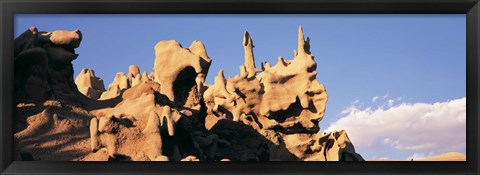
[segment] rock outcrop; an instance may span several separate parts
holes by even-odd
[[[82,69],[79,75],[76,77],[75,82],[79,91],[86,96],[92,99],[98,99],[101,95],[102,93],[106,91],[105,89],[103,80],[100,78],[96,77],[94,71],[90,69]]]
[[[184,103],[188,100],[188,94],[195,90],[199,91],[203,84],[212,60],[208,56],[204,44],[199,41],[193,41],[188,49],[184,48],[177,42],[173,40],[167,41],[160,41],[155,46],[154,78],[155,81],[161,84],[161,93],[167,96],[169,100],[173,102]]]
[[[110,99],[116,97],[120,95],[122,91],[137,85],[143,82],[144,82],[152,80],[152,79],[148,77],[146,72],[143,72],[143,74],[140,74],[140,69],[135,65],[130,65],[128,74],[126,75],[122,72],[117,72],[116,76],[115,76],[113,81],[108,87],[108,91],[103,92],[100,97],[99,99],[102,100]]]
[[[206,117],[206,128],[213,128],[218,125],[220,120],[227,120],[238,121],[250,126],[268,140],[270,151],[270,159],[289,160],[344,160],[349,159],[362,160],[360,156],[352,149],[339,148],[339,144],[350,144],[347,134],[343,131],[331,133],[331,138],[324,140],[326,136],[318,134],[320,130],[318,123],[323,117],[328,97],[324,86],[316,80],[316,69],[317,65],[310,51],[309,37],[306,41],[301,26],[298,32],[298,50],[294,51],[294,60],[285,60],[281,57],[278,58],[278,63],[273,67],[267,62],[261,71],[257,70],[254,65],[253,42],[249,33],[245,31],[243,43],[245,52],[245,64],[240,67],[240,75],[226,80],[221,69],[215,79],[215,83],[205,91],[204,98],[208,113]],[[328,147],[327,140],[333,144],[332,148]],[[342,138],[341,142],[337,143],[338,136]],[[341,152],[349,153],[335,156]],[[284,152],[290,152],[286,156]]]
[[[253,41],[249,33],[245,31],[243,40],[245,64],[241,65],[239,75],[226,79],[223,70],[219,70],[212,85],[204,83],[212,60],[207,54],[204,44],[199,41],[194,41],[189,48],[183,48],[176,40],[159,41],[155,46],[155,60],[152,74],[140,73],[138,66],[132,65],[128,68],[128,73],[118,72],[106,91],[100,78],[96,77],[93,70],[83,69],[74,81],[71,61],[77,57],[74,49],[80,45],[82,35],[78,30],[70,32],[66,31],[40,32],[32,27],[15,40],[15,79],[17,107],[15,143],[17,159],[50,160],[158,161],[263,161],[286,160],[327,161],[360,161],[364,159],[355,150],[345,131],[336,131],[329,133],[321,133],[318,124],[323,118],[328,97],[325,88],[316,78],[317,64],[310,50],[309,37],[305,40],[301,26],[298,33],[298,47],[291,61],[278,57],[278,63],[274,67],[264,61],[261,69],[256,68],[253,50]]]
[[[74,50],[75,48],[79,47],[82,37],[80,30],[70,31],[59,30],[51,32],[39,32],[36,27],[31,27],[14,40],[14,54],[15,98],[17,102],[40,103],[50,99],[55,99],[74,103],[79,101],[78,97],[79,92],[73,78],[73,67],[71,62],[78,57]]]
[[[75,48],[79,47],[83,36],[79,30],[71,31],[60,30],[51,32],[39,32],[36,27],[31,27],[14,40],[14,80],[16,109],[14,121],[14,133],[15,154],[16,158],[22,160],[80,160],[82,154],[88,153],[89,145],[85,142],[88,138],[88,121],[93,117],[82,106],[92,100],[80,93],[73,78],[73,69],[72,62],[79,55],[75,53]],[[93,71],[92,76],[79,80],[79,85],[98,88],[94,78]],[[92,82],[86,82],[88,78],[92,78]],[[92,93],[87,88],[86,94]]]

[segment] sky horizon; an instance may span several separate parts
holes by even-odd
[[[194,39],[202,41],[212,62],[205,82],[211,84],[219,69],[224,69],[226,77],[239,75],[238,66],[243,65],[243,33],[248,30],[254,43],[255,65],[260,68],[260,62],[267,61],[273,65],[277,63],[277,57],[282,56],[287,60],[293,59],[293,50],[297,48],[297,27],[302,26],[306,37],[310,37],[311,51],[317,63],[317,80],[325,86],[329,97],[324,118],[320,123],[321,131],[345,128],[356,149],[365,159],[381,159],[408,160],[412,158],[421,158],[453,151],[465,153],[466,127],[465,123],[466,79],[466,21],[464,14],[434,15],[166,15],[77,15],[23,14],[15,16],[15,38],[33,25],[40,31],[67,30],[81,29],[83,37],[82,43],[76,50],[80,57],[73,61],[74,79],[83,68],[94,69],[96,76],[104,79],[105,89],[112,82],[116,72],[128,72],[128,66],[133,64],[139,66],[141,72],[152,72],[155,58],[153,46],[161,40],[177,40],[184,47],[188,47]]]

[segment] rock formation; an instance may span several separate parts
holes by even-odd
[[[80,30],[70,31],[65,31],[61,30],[50,32],[39,32],[35,27],[31,27],[14,40],[15,52],[14,58],[15,90],[15,98],[17,102],[29,102],[40,103],[49,99],[55,99],[73,102],[78,101],[77,97],[79,93],[73,79],[73,67],[71,62],[78,57],[73,48],[79,47],[82,37]]]
[[[103,80],[100,78],[96,77],[94,71],[90,69],[82,69],[82,70],[75,80],[75,84],[77,85],[79,91],[86,96],[92,99],[98,99],[102,93],[106,91],[105,89]]]
[[[211,61],[206,52],[204,44],[199,41],[194,41],[188,49],[183,48],[179,43],[173,40],[161,41],[155,45],[155,52],[154,75],[155,81],[161,84],[161,93],[165,95],[173,102],[186,103],[189,92],[193,91],[192,87],[196,87],[197,91],[200,91],[208,71]]]
[[[117,72],[116,76],[115,76],[113,81],[108,87],[108,91],[102,93],[99,99],[101,100],[110,99],[116,97],[120,95],[122,90],[124,90],[144,82],[152,80],[152,79],[147,76],[146,72],[143,72],[143,74],[140,74],[140,69],[135,65],[130,65],[129,67],[129,71],[127,75],[127,76],[122,72]]]
[[[140,74],[139,68],[134,65],[129,66],[128,73],[118,72],[106,91],[100,78],[96,77],[93,70],[83,69],[74,81],[71,61],[77,57],[74,49],[80,45],[82,35],[78,30],[70,32],[66,31],[40,32],[35,28],[30,28],[15,40],[15,80],[17,108],[15,142],[17,159],[50,160],[158,161],[262,161],[285,160],[328,161],[362,161],[362,157],[356,152],[345,131],[336,131],[329,133],[321,133],[318,124],[323,118],[328,96],[324,86],[316,80],[316,63],[310,49],[309,38],[305,40],[301,26],[298,33],[298,47],[291,61],[278,57],[278,63],[274,67],[264,61],[261,69],[256,69],[253,48],[253,41],[249,33],[245,31],[243,40],[245,63],[241,66],[239,75],[226,79],[223,70],[219,70],[212,85],[204,84],[212,59],[208,57],[204,44],[199,41],[194,41],[189,48],[183,48],[176,40],[160,41],[155,46],[154,72]]]
[[[36,27],[31,27],[14,40],[14,79],[16,111],[14,120],[15,124],[14,129],[15,156],[21,160],[29,159],[34,160],[80,160],[82,154],[88,153],[89,145],[84,142],[88,137],[88,122],[92,116],[81,106],[92,100],[79,92],[73,78],[73,67],[71,62],[78,57],[74,49],[79,47],[82,37],[80,30],[68,31],[61,30],[50,32],[38,31]],[[96,84],[79,81],[79,84],[88,85],[93,88],[98,88]],[[91,79],[93,83],[96,79]]]
[[[353,149],[339,148],[339,144],[351,144],[346,133],[342,131],[328,134],[332,137],[326,140],[327,136],[319,134],[320,129],[318,123],[323,117],[327,100],[327,94],[324,86],[316,80],[316,69],[317,65],[309,49],[309,39],[305,40],[303,31],[300,26],[298,33],[298,49],[295,53],[293,60],[285,60],[279,56],[277,64],[273,67],[267,66],[258,74],[253,62],[253,43],[248,31],[244,34],[245,65],[240,66],[240,75],[226,80],[221,70],[215,78],[215,83],[205,91],[204,98],[208,113],[206,117],[206,128],[213,128],[218,125],[220,120],[231,120],[235,122],[239,121],[251,127],[269,140],[270,159],[289,160],[344,160],[349,159],[362,160]],[[335,144],[330,148],[327,140]],[[346,152],[346,154],[332,156],[341,152]],[[338,136],[342,138],[341,142],[337,143]],[[281,154],[287,151],[292,154],[288,155]]]
[[[253,51],[254,45],[249,33],[247,32],[245,32],[243,40],[244,50],[245,65],[244,65],[246,70],[245,70],[248,75],[246,76],[249,78],[253,76],[258,72],[261,70],[256,69],[255,64],[254,54]]]

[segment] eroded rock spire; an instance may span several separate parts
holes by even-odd
[[[297,56],[298,54],[302,55],[303,54],[311,54],[310,49],[310,40],[308,36],[306,41],[304,37],[304,34],[302,26],[299,26],[298,33],[298,52],[293,56]]]
[[[251,77],[255,75],[256,73],[262,71],[255,68],[255,61],[253,51],[254,45],[249,33],[247,30],[244,34],[243,42],[244,48],[244,54],[245,62],[244,64],[246,68],[247,74],[248,72],[248,77]]]

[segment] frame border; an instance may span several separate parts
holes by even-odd
[[[0,11],[1,15],[0,26],[1,35],[0,56],[0,125],[2,129],[0,136],[0,171],[2,175],[23,174],[21,175],[34,174],[130,174],[134,173],[151,174],[246,174],[321,174],[410,174],[414,173],[429,174],[480,174],[478,156],[480,148],[478,135],[479,121],[479,105],[478,80],[480,66],[479,61],[480,6],[479,0],[438,0],[434,2],[426,0],[320,0],[313,1],[273,0],[262,0],[258,1],[248,0],[242,2],[235,0],[205,0],[201,2],[193,0],[142,0],[138,1],[130,0],[102,0],[98,1],[90,0],[83,1],[75,0],[45,0],[41,2],[30,0],[0,0]],[[353,162],[264,162],[260,163],[240,162],[200,162],[190,163],[166,162],[161,164],[153,162],[70,162],[40,161],[36,162],[22,161],[13,161],[13,123],[12,119],[14,115],[13,82],[13,46],[14,14],[21,14],[437,14],[435,13],[460,14],[466,14],[466,44],[467,62],[466,66],[467,90],[467,162],[372,162],[365,163]]]

